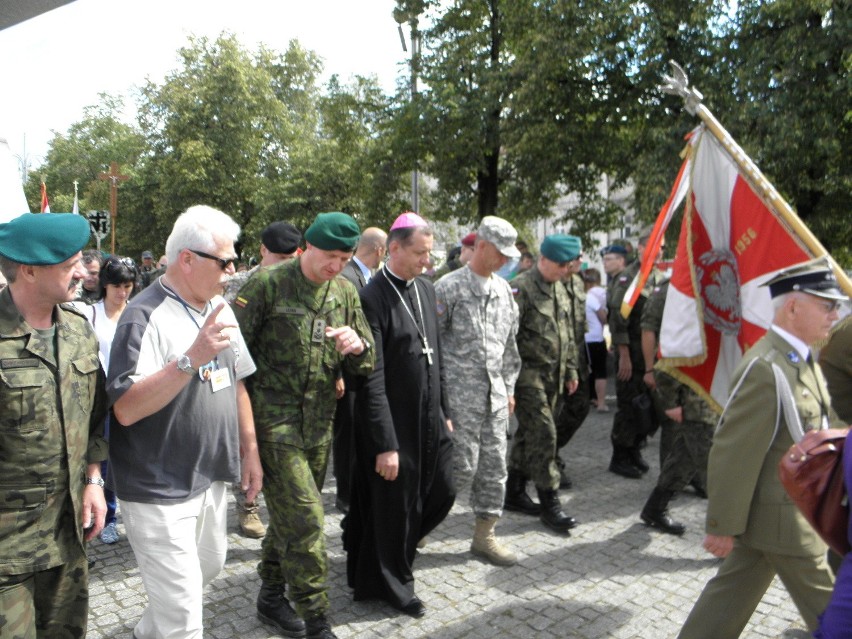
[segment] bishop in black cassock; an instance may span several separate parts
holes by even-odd
[[[398,263],[398,277],[385,265],[361,292],[363,310],[372,329],[376,353],[376,367],[358,392],[355,428],[355,472],[351,505],[344,536],[344,546],[347,552],[347,575],[355,600],[382,599],[408,614],[421,617],[425,610],[414,592],[413,563],[418,543],[446,517],[455,499],[452,477],[452,446],[442,388],[443,377],[436,318],[436,301],[433,285],[425,278],[402,279],[406,273],[420,273],[423,267],[412,269]],[[391,481],[378,473],[377,455],[394,450],[399,454],[398,476]],[[394,265],[393,228],[388,240],[391,252],[390,267]]]

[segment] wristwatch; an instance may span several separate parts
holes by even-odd
[[[99,477],[87,477],[84,484],[88,485],[92,484],[97,485],[103,488],[105,483],[102,477],[98,476]]]
[[[197,372],[192,366],[191,360],[187,354],[181,354],[177,359],[177,365],[178,369],[187,374],[191,376]]]

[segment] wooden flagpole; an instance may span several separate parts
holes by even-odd
[[[848,296],[852,297],[852,282],[819,241],[812,233],[745,152],[703,103],[703,95],[693,87],[689,86],[688,78],[682,67],[671,60],[672,76],[664,75],[665,84],[659,88],[666,93],[678,96],[684,99],[686,109],[690,114],[698,116],[742,171],[743,175],[758,195],[770,209],[777,213],[809,250],[817,257],[824,257],[828,259],[841,288]]]

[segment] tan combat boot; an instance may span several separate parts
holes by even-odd
[[[517,556],[506,547],[499,543],[494,533],[494,528],[497,521],[497,517],[481,518],[477,516],[475,530],[471,547],[471,552],[475,555],[485,559],[498,566],[509,566],[514,565],[517,561]]]
[[[258,539],[264,537],[266,533],[266,529],[259,516],[259,508],[257,503],[249,504],[248,503],[243,506],[237,505],[240,527],[244,535],[250,538]]]

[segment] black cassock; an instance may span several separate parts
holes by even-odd
[[[398,608],[407,605],[414,596],[413,564],[417,543],[444,519],[454,502],[451,436],[446,426],[445,405],[442,401],[442,367],[437,329],[435,292],[431,282],[419,277],[409,287],[382,268],[360,292],[365,315],[371,326],[376,350],[376,368],[358,390],[354,430],[355,448],[355,470],[350,511],[345,523],[344,546],[347,552],[347,575],[355,600],[382,599]],[[399,475],[395,481],[385,481],[374,471],[377,454],[393,450],[399,451]],[[424,333],[432,353],[425,353],[420,331]],[[421,299],[418,304],[414,286]]]

